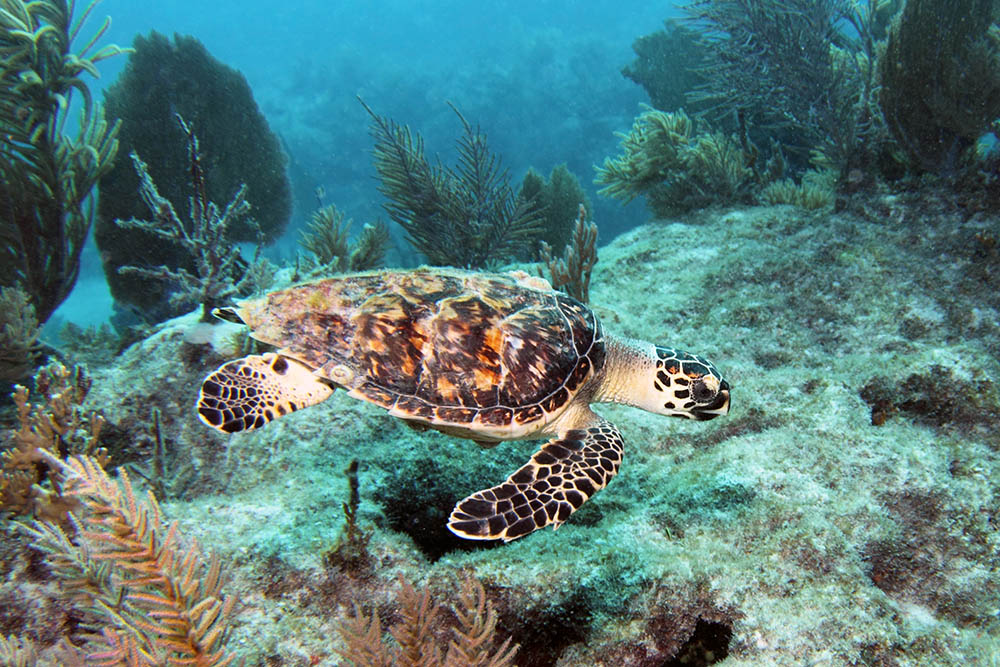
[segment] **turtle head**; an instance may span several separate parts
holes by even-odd
[[[728,414],[730,405],[730,386],[711,362],[697,355],[670,348],[654,346],[656,359],[655,368],[651,382],[652,386],[651,397],[658,409],[650,410],[665,415],[684,417],[702,421]]]
[[[252,330],[256,329],[266,320],[268,303],[266,296],[241,300],[232,306],[212,308],[211,314],[216,318],[233,323],[246,325]]]
[[[700,356],[672,348],[657,346],[641,340],[608,340],[608,358],[596,400],[628,404],[658,414],[681,417],[703,421],[727,414],[730,406],[730,385],[709,361]]]

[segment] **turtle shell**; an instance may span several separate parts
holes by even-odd
[[[278,352],[313,367],[317,375],[349,390],[351,395],[382,406],[394,415],[439,427],[453,427],[487,439],[520,437],[549,423],[604,364],[605,348],[601,325],[591,310],[581,303],[524,274],[492,274],[426,268],[408,271],[382,271],[340,276],[296,286],[241,303],[236,312],[250,327],[252,337],[280,348]]]

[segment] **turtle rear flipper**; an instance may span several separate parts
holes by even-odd
[[[514,473],[502,484],[478,492],[457,503],[449,519],[448,528],[458,536],[468,539],[510,541],[550,524],[556,528],[597,491],[604,487],[617,472],[622,459],[623,441],[617,427],[602,419],[597,419],[592,427],[584,429],[572,429],[561,433],[559,438],[548,441],[532,457],[530,461]]]
[[[296,361],[274,353],[254,355],[226,363],[203,380],[196,408],[201,420],[210,426],[224,432],[230,433],[258,428],[279,417],[305,407],[321,402],[332,394],[334,388],[317,377],[310,368]]]

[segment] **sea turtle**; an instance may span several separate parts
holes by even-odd
[[[251,337],[279,348],[276,352],[249,356],[223,364],[203,381],[196,409],[205,424],[227,433],[259,428],[274,419],[327,399],[338,386],[417,427],[428,427],[489,446],[505,440],[551,437],[529,461],[500,484],[475,493],[456,504],[447,527],[461,538],[509,541],[552,523],[556,528],[616,474],[622,459],[623,439],[617,427],[591,410],[591,402],[621,402],[660,414],[704,420],[728,413],[731,388],[711,363],[699,356],[637,340],[606,337],[598,318],[589,307],[523,272],[495,274],[423,267],[415,270],[387,270],[344,275],[294,286],[212,312],[219,318],[248,325]]]

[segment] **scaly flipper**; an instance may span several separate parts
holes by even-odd
[[[500,485],[478,492],[457,503],[449,519],[448,528],[458,536],[468,539],[491,540],[500,539],[507,542],[550,524],[556,528],[597,491],[604,487],[617,472],[622,459],[623,441],[618,429],[610,422],[597,418],[593,426],[585,429],[572,429],[561,433],[559,438],[547,441],[531,460]]]
[[[294,360],[271,352],[261,356],[253,355],[224,364],[203,381],[197,404],[197,411],[203,422],[216,429],[229,433],[258,428],[278,417],[325,400],[332,394],[334,387],[316,377],[310,368]]]

